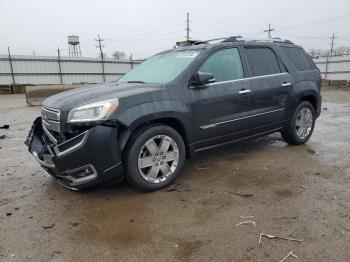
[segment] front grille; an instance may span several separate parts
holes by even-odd
[[[42,122],[43,124],[48,130],[60,133],[60,111],[56,109],[46,108],[42,107]]]

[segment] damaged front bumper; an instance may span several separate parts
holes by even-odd
[[[124,172],[121,154],[118,144],[118,128],[100,125],[94,126],[87,130],[61,143],[57,144],[51,133],[43,126],[41,117],[38,117],[34,122],[29,132],[25,143],[28,147],[30,153],[34,156],[41,166],[63,186],[75,190],[77,190],[103,182],[116,180],[122,177]]]

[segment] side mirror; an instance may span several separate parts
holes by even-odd
[[[192,77],[191,85],[192,83],[192,86],[202,86],[211,83],[215,82],[215,78],[213,74],[207,72],[203,72],[199,71]]]

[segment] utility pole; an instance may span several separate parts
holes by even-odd
[[[186,23],[187,24],[186,29],[186,40],[189,44],[190,37],[189,34],[190,30],[189,23],[189,12],[187,12],[187,16]]]
[[[32,51],[34,57],[35,56],[36,56],[35,50]]]
[[[269,24],[268,27],[268,29],[263,31],[263,32],[267,32],[268,36],[268,39],[271,39],[271,32],[275,30],[276,29],[271,28],[271,24]]]
[[[61,58],[59,46],[57,50],[58,56],[58,63],[59,69],[60,83],[63,84],[62,70],[61,65]]]
[[[331,41],[331,47],[330,51],[327,56],[326,63],[325,78],[326,81],[327,79],[328,73],[329,61],[330,55],[331,57],[333,52],[334,46],[334,39],[338,37],[335,37],[335,35],[333,32],[331,39],[330,37]]]
[[[135,68],[134,67],[133,62],[133,56],[131,53],[129,57],[131,69]]]
[[[13,68],[12,59],[10,51],[10,47],[8,47],[8,55],[10,67],[12,79],[12,84],[14,85],[16,84],[15,80],[15,76]],[[13,94],[13,90],[12,88],[12,92]]]
[[[104,55],[102,51],[102,47],[105,47],[101,44],[104,40],[105,39],[101,39],[98,33],[98,39],[96,39],[94,40],[98,42],[98,45],[96,47],[100,49],[101,62],[102,66],[102,71],[103,81],[105,84],[105,76],[104,61]]]

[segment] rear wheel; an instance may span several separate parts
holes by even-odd
[[[173,182],[179,173],[185,162],[185,146],[182,138],[178,132],[169,126],[159,125],[154,126],[150,126],[140,129],[133,137],[128,151],[127,162],[127,179],[130,184],[144,191],[150,191],[157,190],[166,186]]]
[[[298,105],[286,130],[282,132],[282,136],[284,140],[290,144],[298,145],[306,143],[312,135],[315,123],[315,111],[312,105],[308,101],[303,101]]]

